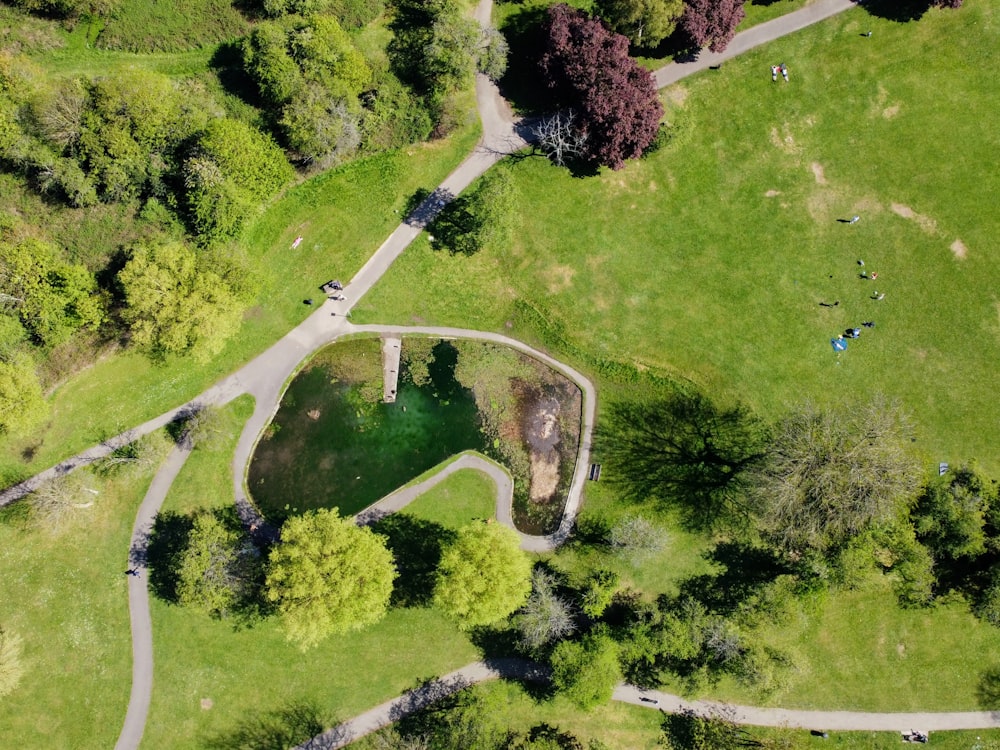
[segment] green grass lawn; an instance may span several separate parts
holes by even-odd
[[[1000,269],[990,251],[998,228],[996,206],[984,197],[1000,193],[1000,172],[987,169],[1000,145],[1000,132],[980,125],[1000,109],[1000,88],[992,72],[998,53],[994,40],[1000,17],[994,4],[973,0],[956,13],[932,11],[917,23],[897,24],[872,18],[859,8],[734,60],[722,71],[697,76],[663,92],[677,137],[674,145],[620,171],[582,180],[535,157],[512,164],[524,220],[511,252],[456,259],[416,243],[363,302],[355,317],[360,321],[416,321],[504,330],[526,339],[541,338],[559,353],[571,352],[591,373],[613,360],[676,375],[723,399],[740,399],[770,418],[806,399],[845,408],[878,392],[901,400],[917,419],[916,446],[929,464],[977,457],[989,472],[1000,473],[994,447],[1000,439],[993,401],[995,363],[1000,357],[1000,334],[995,295]],[[837,359],[828,340],[841,331],[871,319],[877,324]],[[780,58],[790,66],[791,83],[772,84],[766,73],[769,61]],[[859,258],[880,275],[877,282],[859,279]],[[533,307],[542,325],[533,324],[516,302]],[[853,226],[836,221],[856,214],[863,218]],[[858,35],[872,26],[877,44]],[[405,293],[420,279],[420,298]],[[880,303],[869,298],[876,289],[887,296]]]
[[[105,749],[113,746],[121,728],[130,692],[132,659],[126,580],[130,537],[135,514],[153,473],[152,469],[139,476],[104,478],[86,472],[83,486],[99,494],[81,493],[80,503],[93,502],[92,506],[73,510],[71,518],[55,533],[26,519],[23,505],[8,507],[0,524],[0,625],[19,634],[23,641],[22,663],[25,674],[18,689],[0,701],[0,747],[24,749],[61,747]],[[169,443],[159,438],[158,454],[165,457]]]
[[[495,515],[496,503],[496,484],[485,474],[475,469],[463,469],[454,473],[426,492],[421,495],[401,512],[419,519],[440,525],[452,529],[458,529],[478,518],[491,518]]]
[[[11,436],[0,439],[0,476],[8,482],[30,475],[82,449],[189,400],[215,382],[244,364],[299,323],[310,311],[301,300],[318,294],[317,286],[332,277],[350,278],[399,222],[407,198],[420,188],[433,188],[471,150],[480,133],[477,120],[447,139],[371,158],[316,177],[288,190],[247,232],[245,242],[252,267],[262,286],[257,303],[247,314],[242,329],[217,358],[202,366],[187,359],[176,359],[160,366],[133,352],[102,359],[61,385],[51,396],[52,410],[48,423],[28,437]],[[306,239],[294,252],[289,247],[299,234]]]

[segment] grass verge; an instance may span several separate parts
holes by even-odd
[[[81,494],[80,502],[92,506],[71,509],[72,516],[55,533],[28,518],[26,500],[5,510],[0,525],[0,623],[23,638],[22,662],[25,673],[19,687],[0,702],[0,747],[26,749],[60,747],[97,750],[112,747],[122,726],[129,695],[131,678],[131,647],[126,576],[131,530],[136,510],[155,469],[136,476],[123,474],[107,478],[85,473],[83,486],[98,493]],[[165,456],[170,447],[165,437],[158,436],[158,456]]]

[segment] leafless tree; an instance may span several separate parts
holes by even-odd
[[[608,542],[612,548],[618,551],[636,564],[656,554],[664,549],[668,540],[666,532],[661,528],[646,518],[636,515],[631,515],[625,517],[613,526],[608,535]]]
[[[38,487],[29,497],[35,518],[52,531],[59,531],[72,515],[93,505],[97,497],[97,491],[86,487],[81,473],[75,473],[48,481]]]
[[[553,160],[558,166],[564,166],[566,162],[581,157],[585,152],[586,134],[575,127],[576,114],[571,110],[556,113],[541,120],[534,126],[533,131],[535,139],[549,158]]]

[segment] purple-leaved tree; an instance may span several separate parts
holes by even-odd
[[[698,48],[708,47],[712,52],[722,52],[735,35],[737,27],[744,17],[744,0],[685,0],[686,6],[680,25]]]
[[[558,108],[575,112],[577,116],[577,127],[583,138],[583,156],[589,161],[619,169],[627,159],[638,157],[655,138],[663,112],[652,75],[628,56],[628,39],[611,31],[602,23],[563,3],[549,8],[544,30],[547,44],[539,65]]]

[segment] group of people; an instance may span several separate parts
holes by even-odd
[[[787,66],[783,62],[779,65],[771,65],[772,81],[777,81],[779,72],[787,83],[789,79]]]

